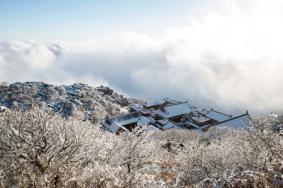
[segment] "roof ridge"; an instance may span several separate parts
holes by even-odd
[[[211,107],[211,111],[213,111],[221,114],[224,115],[231,117],[231,115],[227,114],[224,113],[219,111],[212,108]]]
[[[246,116],[246,115],[250,118],[249,114],[248,113],[244,113],[244,114],[239,115],[226,120],[219,122],[213,125],[216,125],[230,121],[241,117]]]

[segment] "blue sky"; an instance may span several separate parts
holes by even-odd
[[[0,25],[1,31],[0,40],[73,40],[88,39],[95,35],[100,35],[115,32],[133,32],[156,33],[167,27],[177,26],[184,23],[187,16],[199,6],[203,0],[144,0],[140,1],[126,0],[61,0],[50,0],[46,1],[42,0],[0,0]]]
[[[189,99],[199,106],[204,105],[231,110],[239,109],[261,111],[283,110],[282,104],[283,86],[283,63],[282,59],[283,29],[282,23],[283,17],[283,0],[99,0],[0,0],[0,81],[5,80],[9,82],[24,81],[42,81],[55,84],[70,84],[76,82],[86,83],[92,85],[108,85],[120,92],[135,98],[153,100],[165,97],[184,99]]]

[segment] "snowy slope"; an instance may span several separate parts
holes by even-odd
[[[27,110],[35,106],[49,110],[49,109],[60,113],[64,117],[76,116],[84,119],[88,119],[94,122],[104,119],[107,115],[111,116],[116,114],[125,113],[125,109],[124,107],[128,105],[130,99],[125,98],[121,95],[116,93],[108,87],[101,86],[96,88],[83,84],[76,84],[65,86],[66,85],[56,86],[40,82],[25,82],[23,83],[15,83],[8,85],[0,85],[0,105],[3,108]]]

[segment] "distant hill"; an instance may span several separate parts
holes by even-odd
[[[88,119],[94,123],[104,119],[107,115],[111,116],[117,114],[123,113],[125,107],[132,101],[136,101],[137,100],[125,98],[123,95],[118,94],[108,87],[103,86],[97,87],[92,87],[85,84],[77,83],[79,84],[57,86],[40,82],[27,82],[21,83],[17,82],[12,84],[4,84],[0,85],[0,105],[3,108],[14,109],[27,110],[35,106],[60,113],[64,117],[77,116],[83,119]]]

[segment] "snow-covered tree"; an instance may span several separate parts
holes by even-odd
[[[283,179],[283,141],[282,136],[271,128],[276,120],[271,118],[257,120],[250,130],[239,130],[221,131],[212,129],[205,133],[201,134],[188,131],[174,130],[150,132],[143,129],[136,129],[131,132],[126,132],[116,135],[101,130],[98,125],[74,116],[65,119],[53,112],[44,110],[40,108],[25,112],[21,111],[8,110],[0,113],[0,187],[129,187],[256,187],[277,186]],[[96,113],[97,117],[104,114],[103,110]]]

